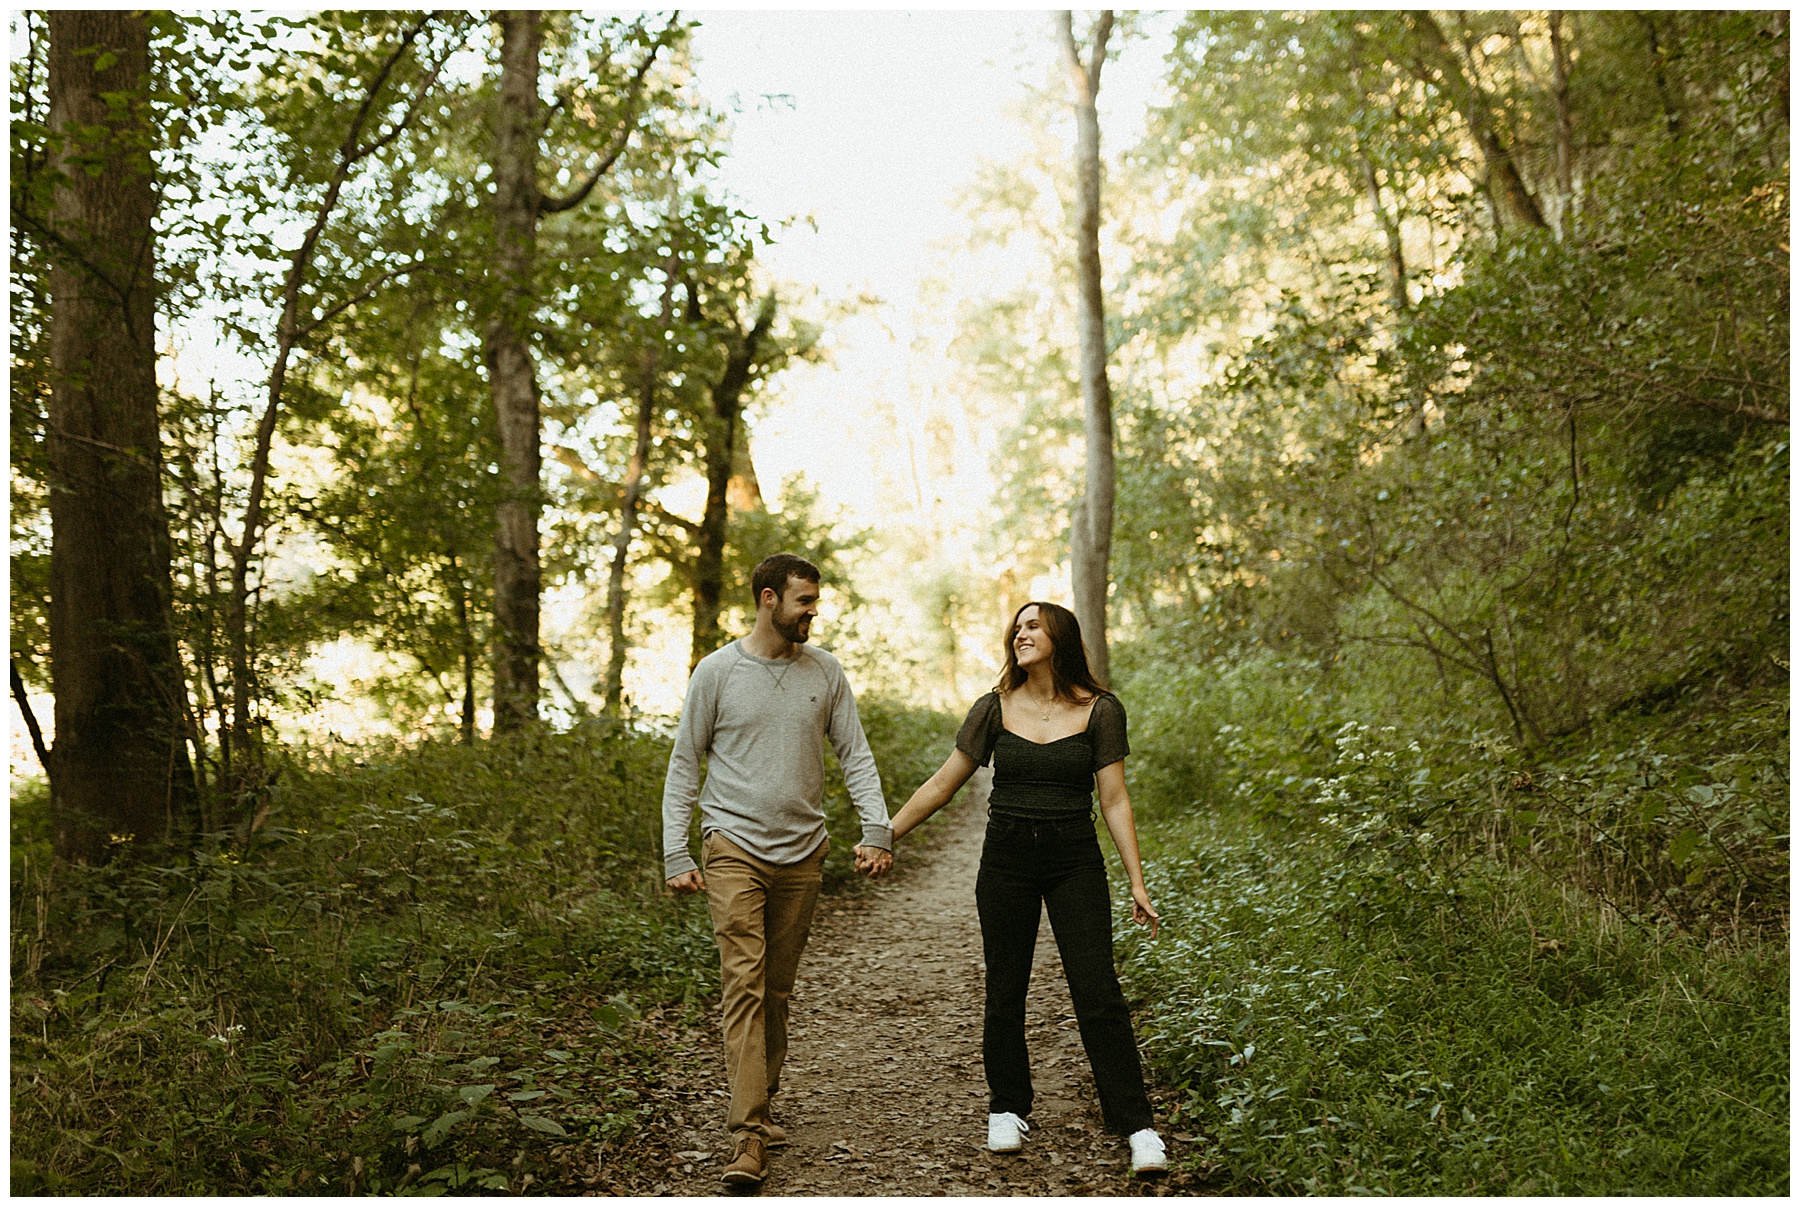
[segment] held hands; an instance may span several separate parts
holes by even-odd
[[[690,870],[666,881],[666,886],[679,895],[687,895],[705,890],[705,883],[701,872],[697,869]]]
[[[893,862],[892,852],[877,847],[858,845],[853,848],[856,870],[873,878],[879,877],[891,869]]]
[[[1160,917],[1151,904],[1146,888],[1140,885],[1132,888],[1134,922],[1139,925],[1148,925],[1150,929],[1150,937],[1153,941],[1157,934],[1160,922]]]

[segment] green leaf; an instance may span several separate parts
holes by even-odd
[[[482,1084],[480,1085],[467,1085],[459,1088],[458,1095],[464,1102],[472,1106],[490,1095],[497,1088],[492,1084]]]
[[[527,1127],[537,1131],[556,1136],[566,1136],[567,1132],[562,1125],[551,1119],[542,1116],[521,1114],[519,1118],[521,1123]]]
[[[451,1111],[441,1116],[422,1132],[421,1139],[427,1147],[433,1147],[440,1142],[450,1130],[468,1119],[474,1113],[470,1111]]]
[[[507,1099],[514,1102],[530,1101],[546,1096],[546,1091],[539,1089],[529,1089],[511,1092],[506,1095]]]
[[[1700,838],[1699,832],[1692,828],[1681,831],[1675,838],[1670,846],[1670,858],[1676,867],[1684,866],[1697,848]]]

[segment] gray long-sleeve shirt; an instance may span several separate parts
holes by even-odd
[[[795,864],[810,855],[827,835],[823,810],[823,740],[829,736],[862,823],[861,845],[891,849],[892,833],[877,768],[857,715],[853,693],[838,661],[827,652],[802,644],[792,659],[772,660],[749,655],[738,640],[700,661],[688,685],[667,773],[663,801],[663,844],[666,879],[696,868],[686,842],[693,809],[699,803],[703,834],[718,830],[750,854],[774,864]],[[707,771],[703,789],[699,762],[706,757]]]

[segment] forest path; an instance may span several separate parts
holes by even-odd
[[[1197,1179],[1179,1173],[1158,1184],[1135,1184],[1128,1176],[1128,1151],[1122,1139],[1105,1133],[1049,926],[1041,924],[1029,1003],[1028,1032],[1037,1097],[1024,1153],[1010,1158],[985,1151],[987,1106],[981,1047],[982,947],[973,894],[986,819],[984,784],[978,781],[927,834],[926,850],[909,842],[891,876],[862,896],[821,903],[793,996],[789,1059],[774,1109],[792,1144],[773,1151],[762,1193],[776,1195],[1065,1195],[1193,1192]],[[724,1062],[715,1007],[705,1027],[686,1032],[666,1064],[659,1143],[668,1149],[638,1168],[668,1171],[637,1193],[725,1194],[717,1175],[730,1150],[724,1131]]]

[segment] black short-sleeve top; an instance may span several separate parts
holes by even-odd
[[[993,759],[994,777],[989,803],[991,813],[1030,820],[1056,820],[1087,815],[1091,807],[1096,772],[1129,754],[1125,710],[1117,697],[1105,692],[1093,704],[1086,730],[1048,743],[1035,743],[1004,728],[999,694],[990,692],[973,705],[957,737],[956,746],[979,766]]]

